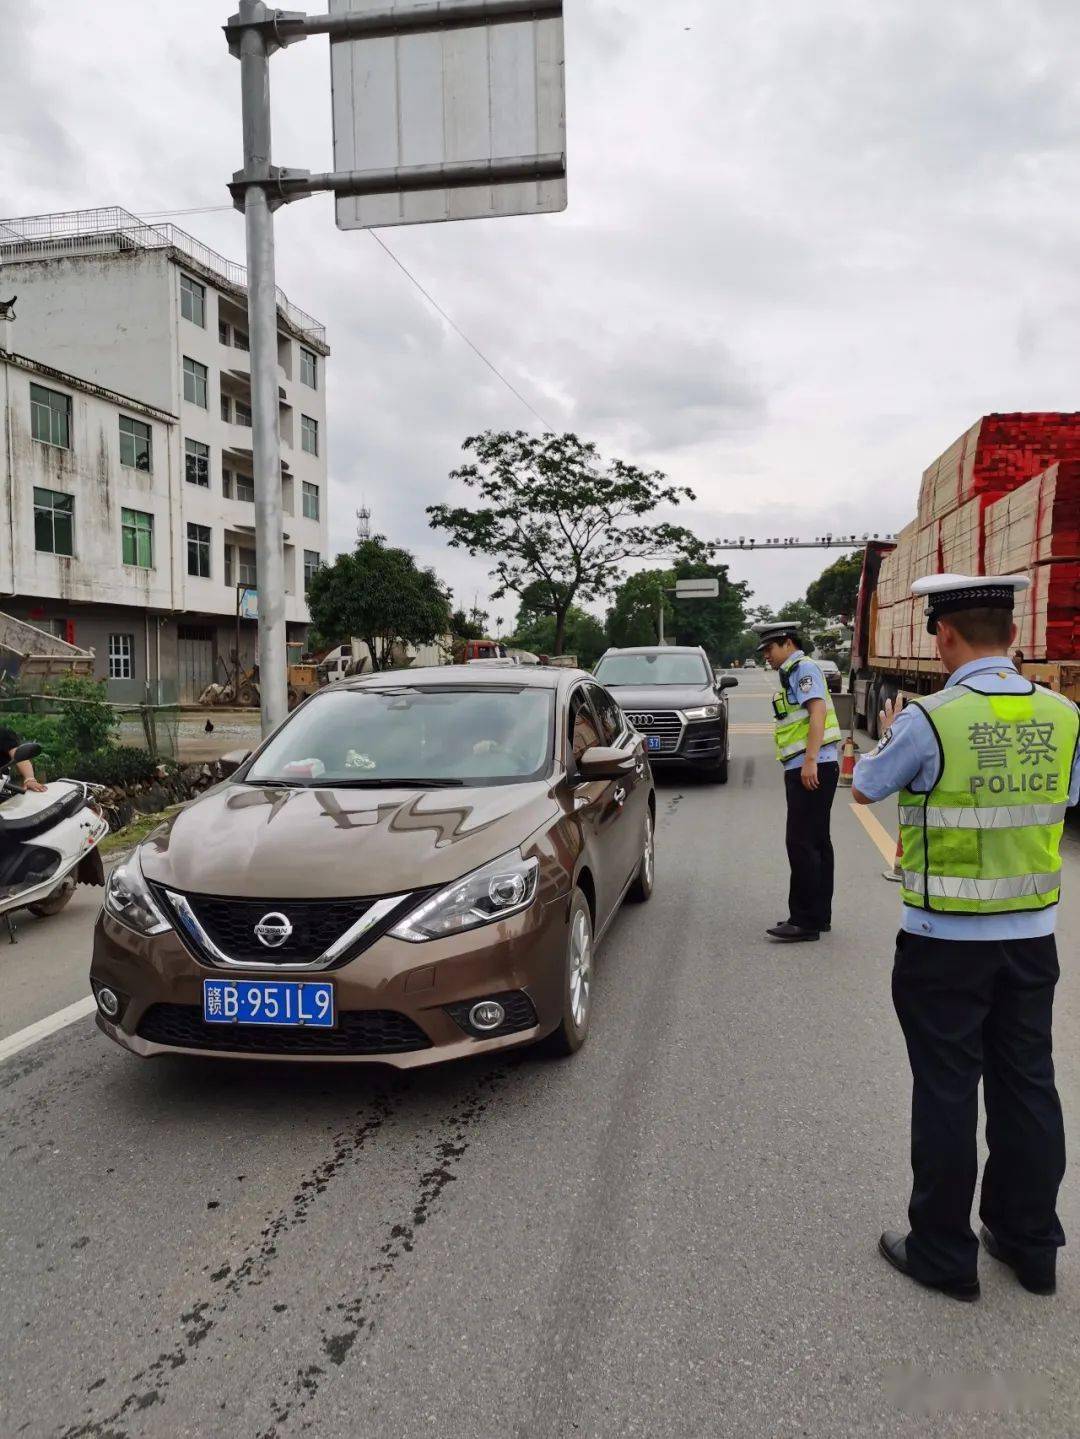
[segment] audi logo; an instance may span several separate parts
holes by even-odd
[[[655,721],[653,713],[630,713],[627,717],[632,725],[636,728],[647,728],[653,725]]]

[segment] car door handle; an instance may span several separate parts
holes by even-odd
[[[614,791],[612,797],[616,805],[620,807],[624,804],[627,796],[627,792],[624,786],[620,784]]]

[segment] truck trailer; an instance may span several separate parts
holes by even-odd
[[[923,475],[916,518],[899,533],[894,543],[873,541],[866,546],[854,625],[850,687],[855,717],[877,739],[878,713],[886,699],[911,698],[941,690],[947,677],[925,625],[925,603],[910,596],[912,581],[933,573],[1028,574],[1032,587],[1017,597],[1015,649],[1022,651],[1024,676],[1080,701],[1080,413],[1037,413],[991,414],[980,419],[926,469]]]

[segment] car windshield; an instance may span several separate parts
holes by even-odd
[[[600,660],[595,673],[598,680],[608,686],[688,685],[703,686],[710,683],[710,675],[700,655],[689,653],[659,653],[611,655]]]
[[[324,693],[300,709],[263,751],[243,777],[245,782],[300,785],[381,786],[397,782],[419,785],[481,785],[516,782],[542,777],[549,771],[554,749],[553,690],[534,688],[485,688],[404,688],[389,690],[361,687]]]

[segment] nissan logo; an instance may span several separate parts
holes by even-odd
[[[649,727],[654,724],[654,716],[650,713],[633,713],[628,715],[630,721],[636,728]]]
[[[286,942],[293,932],[293,927],[287,916],[279,912],[272,912],[263,916],[254,928],[255,935],[264,946],[271,948],[278,948]]]

